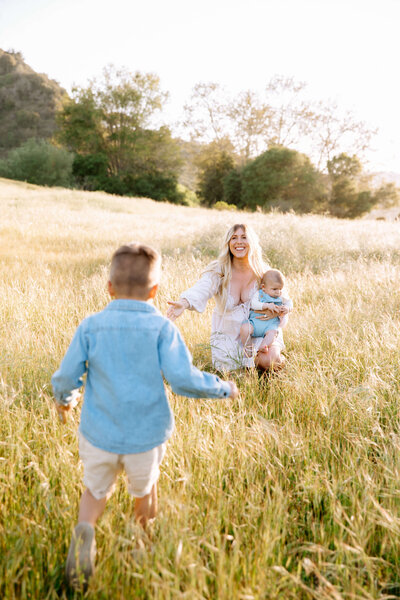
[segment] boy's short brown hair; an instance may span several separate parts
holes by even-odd
[[[280,270],[274,269],[269,269],[263,274],[262,279],[262,283],[265,284],[268,282],[274,282],[279,284],[283,287],[285,284],[285,279],[283,275]]]
[[[110,280],[116,292],[124,296],[137,296],[146,298],[148,293],[154,285],[158,284],[160,276],[161,258],[158,252],[149,246],[138,243],[131,243],[122,246],[115,251],[112,257],[110,272]]]

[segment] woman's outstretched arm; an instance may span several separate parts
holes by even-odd
[[[175,321],[185,310],[189,308],[189,303],[184,297],[178,301],[168,301],[169,307],[167,311],[166,315],[171,321]]]
[[[217,293],[220,283],[220,276],[214,271],[206,271],[192,287],[182,293],[178,301],[167,301],[170,306],[166,314],[169,319],[174,320],[180,316],[186,309],[195,310],[198,312],[202,312],[205,310],[208,300]]]

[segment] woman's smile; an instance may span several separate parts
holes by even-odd
[[[247,240],[247,235],[243,229],[240,228],[235,231],[230,240],[229,244],[229,248],[233,256],[238,256],[236,257],[245,256],[247,253],[249,248],[249,244]]]

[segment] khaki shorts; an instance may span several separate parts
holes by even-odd
[[[164,443],[148,451],[142,453],[121,455],[100,449],[94,446],[79,432],[79,452],[84,468],[84,475],[83,482],[95,498],[99,499],[110,496],[114,490],[116,478],[121,471],[125,471],[128,481],[128,491],[133,497],[141,498],[149,494],[153,486],[157,482],[160,472],[159,468],[166,451],[166,444]]]

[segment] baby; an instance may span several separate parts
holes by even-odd
[[[289,313],[292,307],[292,302],[287,296],[283,297],[282,294],[285,282],[284,277],[280,271],[275,269],[269,269],[264,274],[261,281],[260,289],[255,292],[251,298],[249,319],[242,324],[240,331],[240,337],[246,354],[252,351],[249,345],[250,337],[263,337],[259,350],[259,352],[267,352],[276,339],[283,317]],[[261,313],[255,311],[262,311],[268,309],[273,311],[276,316],[266,320],[260,319]]]

